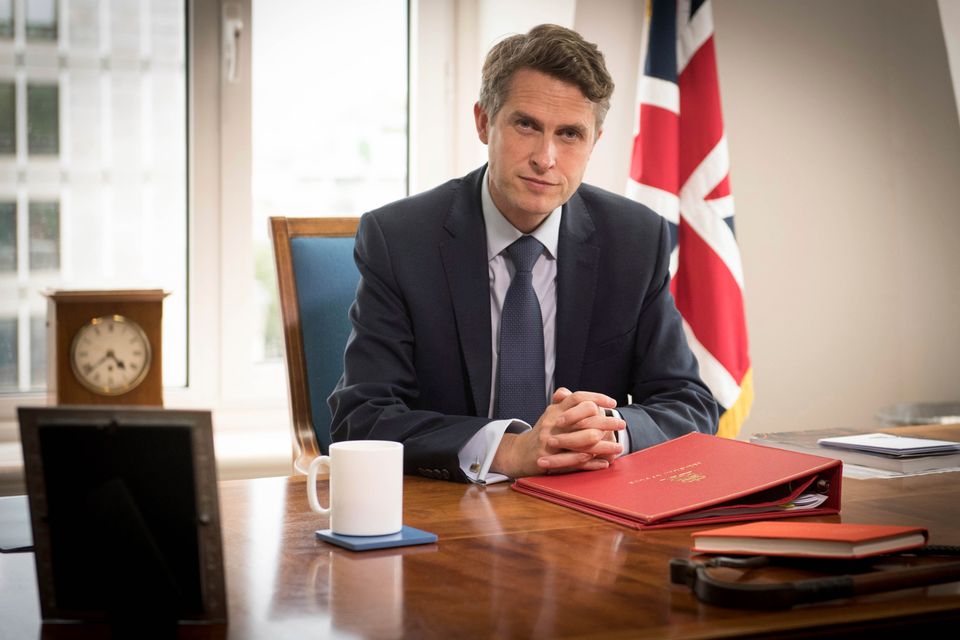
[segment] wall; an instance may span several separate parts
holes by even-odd
[[[960,400],[960,252],[956,251],[960,237],[960,131],[936,2],[824,0],[771,4],[745,0],[725,0],[715,5],[719,73],[729,140],[739,239],[746,273],[747,309],[758,398],[745,432],[870,424],[875,411],[893,402]]]
[[[713,0],[723,108],[730,147],[737,230],[744,264],[747,309],[757,400],[741,436],[757,432],[835,426],[869,426],[877,409],[897,402],[960,400],[960,130],[937,1],[855,0],[811,0],[773,3],[762,0]],[[587,181],[618,192],[623,191],[635,121],[634,97],[639,63],[641,4],[630,0],[595,0],[577,2],[573,26],[602,48],[617,86],[612,107],[587,173]],[[465,4],[482,12],[486,2]],[[456,169],[469,170],[463,155]],[[566,7],[555,21],[568,19]]]

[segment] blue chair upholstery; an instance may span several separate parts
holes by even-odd
[[[330,430],[331,415],[326,401],[342,374],[344,348],[350,332],[348,310],[354,299],[359,278],[352,253],[358,218],[289,218],[273,217],[271,221],[285,340],[294,437],[294,469],[302,474],[316,455],[326,454],[331,441]]]
[[[326,399],[334,389],[343,371],[344,348],[350,333],[348,310],[355,297],[359,276],[353,257],[354,238],[322,237],[301,237],[291,239],[294,273],[298,295],[303,346],[306,363],[314,430],[322,453],[326,454],[331,441],[330,432],[331,415]]]

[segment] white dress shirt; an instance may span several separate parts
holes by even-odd
[[[524,234],[514,227],[501,213],[494,203],[490,194],[486,171],[481,181],[481,200],[486,232],[491,303],[490,307],[491,319],[492,354],[491,391],[488,416],[492,417],[496,401],[500,319],[503,302],[515,271],[514,265],[504,254],[504,250]],[[545,248],[532,269],[533,286],[540,304],[544,336],[545,400],[548,405],[554,389],[556,308],[557,251],[562,207],[558,207],[531,233]],[[533,427],[520,419],[500,419],[492,421],[474,435],[459,452],[460,465],[466,475],[474,482],[488,484],[508,480],[506,476],[488,471],[504,432],[521,433]]]

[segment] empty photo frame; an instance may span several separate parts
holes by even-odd
[[[51,407],[18,409],[42,617],[45,622],[92,621],[111,623],[226,623],[227,613],[220,520],[210,412],[148,408]]]

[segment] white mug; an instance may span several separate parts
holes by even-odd
[[[330,445],[328,456],[321,456],[313,460],[309,466],[307,484],[308,501],[314,512],[330,516],[330,527],[334,534],[354,536],[370,536],[387,535],[400,532],[402,523],[403,444],[391,441],[357,440],[337,442]],[[317,497],[316,476],[320,466],[330,470],[329,487],[330,507],[321,506]]]

